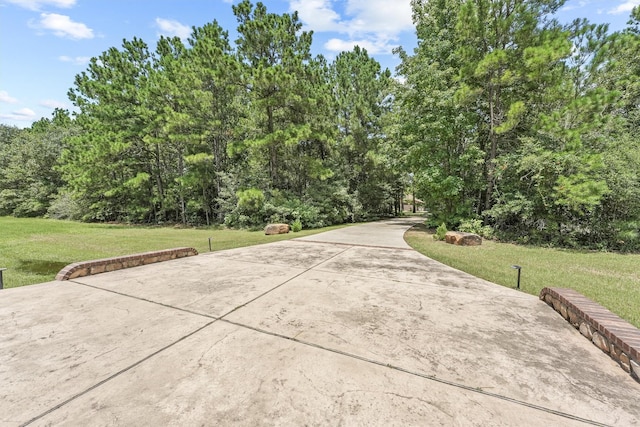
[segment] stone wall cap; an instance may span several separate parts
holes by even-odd
[[[621,318],[604,307],[574,290],[569,288],[562,288],[544,287],[540,293],[539,298],[548,304],[553,307],[553,302],[549,302],[547,296],[563,305],[569,310],[573,311],[578,318],[582,320],[579,324],[586,323],[595,331],[606,338],[616,347],[623,350],[632,361],[640,362],[640,330],[633,325]]]
[[[159,262],[179,258],[198,255],[198,251],[194,248],[188,247],[175,248],[113,257],[72,263],[66,266],[56,275],[55,280],[63,281],[78,277],[95,274],[102,274],[96,271],[92,273],[92,267],[100,266],[111,267],[104,270],[108,270],[112,271],[132,267],[128,261],[139,260],[142,262],[138,265],[153,263],[148,260],[155,258],[154,262]],[[165,256],[167,259],[160,259]]]

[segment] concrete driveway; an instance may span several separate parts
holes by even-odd
[[[640,385],[537,297],[488,283],[424,257],[407,246],[401,235],[416,221],[404,219],[357,226],[284,242],[220,252],[76,279],[0,291],[0,425],[369,425],[546,426],[595,425],[640,426]]]

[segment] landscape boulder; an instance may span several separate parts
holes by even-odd
[[[445,239],[446,243],[457,245],[468,246],[476,246],[482,244],[482,239],[479,235],[472,233],[461,232],[455,231],[448,231],[445,235]]]
[[[265,228],[265,234],[268,235],[285,234],[289,233],[290,229],[288,224],[268,224]]]

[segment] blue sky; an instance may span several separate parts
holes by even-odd
[[[0,123],[25,127],[42,117],[49,117],[55,107],[72,108],[66,94],[72,86],[75,75],[86,69],[88,60],[113,46],[120,47],[123,39],[141,38],[153,49],[160,35],[187,37],[192,26],[201,26],[216,19],[235,38],[236,21],[231,9],[232,0],[0,0]],[[341,51],[351,49],[356,43],[365,48],[384,66],[393,70],[399,62],[390,52],[398,44],[410,51],[415,45],[414,31],[411,20],[410,0],[265,0],[265,4],[270,12],[281,13],[297,10],[307,29],[314,30],[313,52],[332,58]],[[557,16],[561,22],[568,22],[578,17],[584,17],[595,23],[610,23],[613,31],[624,28],[633,6],[640,4],[640,0],[568,0]]]

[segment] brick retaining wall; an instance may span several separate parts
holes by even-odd
[[[540,294],[540,299],[549,304],[596,346],[606,353],[637,381],[640,382],[640,330],[591,300],[571,289],[561,288],[544,288]]]
[[[56,276],[56,280],[63,281],[85,276],[107,272],[159,262],[190,256],[198,255],[197,249],[184,247],[182,248],[177,248],[116,257],[72,263],[63,268]]]

